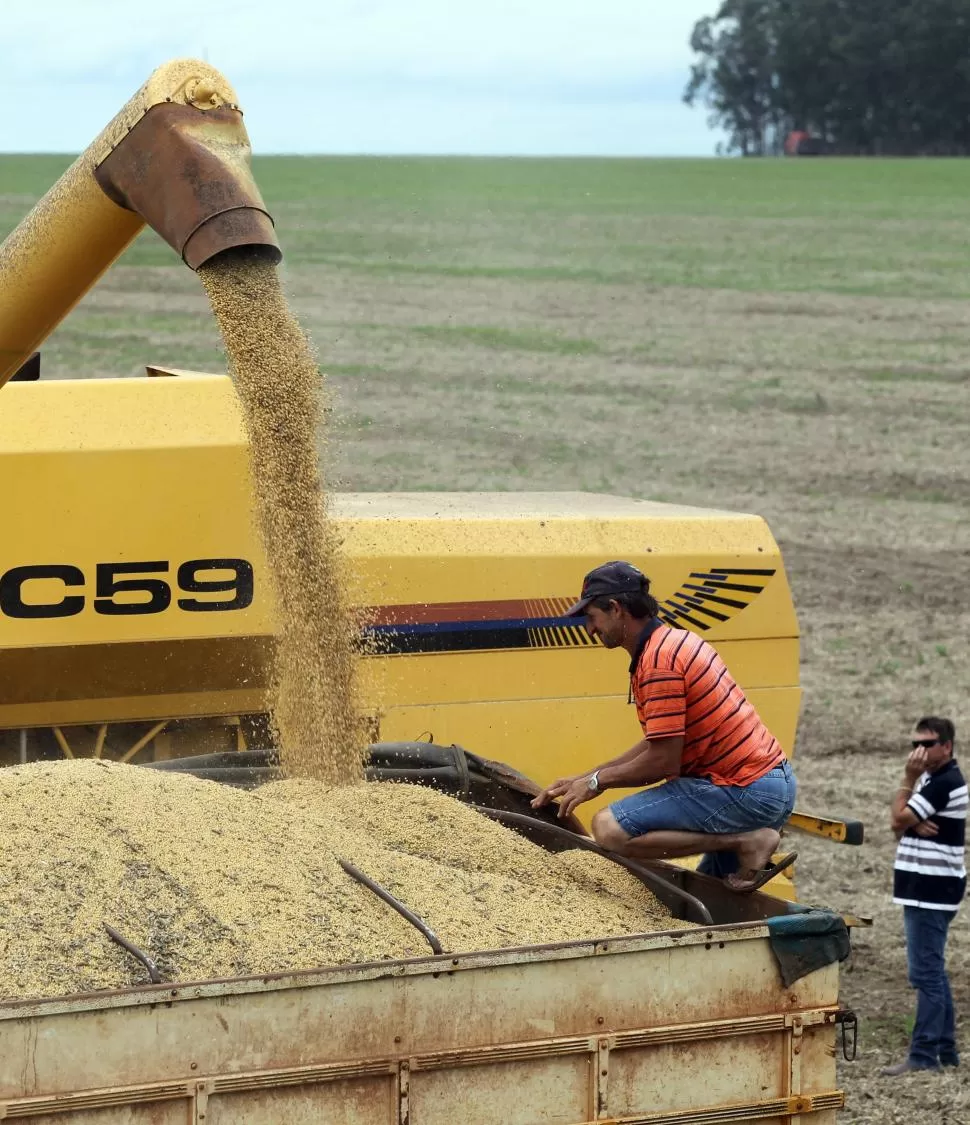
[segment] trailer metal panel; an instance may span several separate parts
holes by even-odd
[[[834,1085],[838,965],[830,965],[784,989],[762,922],[584,942],[336,968],[294,974],[142,989],[0,1006],[0,1118],[89,1125],[210,1125],[319,1122],[340,1125],[584,1125],[589,1122],[696,1124],[734,1120],[830,1122],[843,1097]]]

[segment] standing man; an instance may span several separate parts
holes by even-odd
[[[917,993],[917,1012],[907,1059],[882,1069],[883,1076],[896,1076],[912,1071],[959,1065],[953,1003],[945,965],[945,951],[948,929],[966,892],[966,872],[964,858],[968,787],[953,755],[955,727],[950,719],[928,716],[917,723],[902,783],[892,800],[891,823],[898,842],[894,871],[894,902],[904,908],[909,983]]]
[[[772,865],[771,858],[780,842],[780,829],[793,811],[796,781],[783,752],[712,647],[695,634],[662,624],[648,578],[628,562],[615,561],[601,565],[585,576],[580,598],[566,614],[585,617],[588,634],[610,648],[623,648],[630,654],[630,698],[635,704],[644,737],[630,750],[586,773],[554,782],[531,803],[538,808],[560,797],[560,818],[606,789],[666,783],[623,798],[596,813],[592,823],[593,836],[602,847],[633,858],[674,858],[706,853],[699,870],[722,876],[733,891],[753,892],[796,859],[794,852]]]

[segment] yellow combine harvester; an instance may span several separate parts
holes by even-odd
[[[251,517],[247,442],[233,385],[227,376],[147,367],[144,378],[36,381],[35,349],[148,221],[194,269],[227,247],[257,246],[278,257],[272,225],[249,170],[249,146],[234,93],[221,75],[201,63],[178,62],[161,67],[0,248],[0,469],[7,486],[0,499],[0,763],[11,764],[43,757],[91,755],[136,762],[266,745],[266,678],[275,633],[267,566]],[[665,621],[696,630],[714,643],[779,740],[792,752],[799,704],[797,622],[779,550],[764,520],[754,516],[588,494],[402,494],[340,495],[333,508],[345,541],[348,585],[380,643],[363,662],[363,697],[375,742],[430,738],[506,762],[542,783],[635,742],[639,726],[627,699],[624,663],[563,615],[587,569],[608,558],[628,558],[651,576]],[[844,826],[817,824],[818,832],[845,837]]]

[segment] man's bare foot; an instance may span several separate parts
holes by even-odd
[[[768,865],[781,840],[781,835],[777,830],[770,828],[761,828],[740,836],[736,852],[739,865],[737,873],[726,876],[725,882],[731,889],[739,892],[753,889],[761,874]]]
[[[779,845],[781,838],[780,832],[775,829],[765,827],[739,836],[738,846],[736,852],[739,863],[739,872],[758,872],[767,865]]]

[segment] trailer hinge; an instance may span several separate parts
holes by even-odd
[[[595,1093],[595,1100],[594,1115],[597,1121],[608,1118],[608,1087],[610,1051],[612,1044],[610,1038],[600,1038],[596,1044],[596,1050],[592,1060],[596,1070],[593,1086]]]
[[[855,1060],[857,1051],[858,1029],[858,1018],[855,1012],[850,1009],[840,1009],[835,1016],[835,1023],[840,1026],[842,1055],[846,1061],[851,1062]]]
[[[410,1059],[400,1061],[398,1072],[398,1125],[409,1125],[410,1119]]]
[[[194,1096],[192,1103],[192,1125],[206,1125],[208,1118],[208,1101],[210,1096],[214,1091],[215,1085],[212,1080],[196,1082],[192,1088]]]

